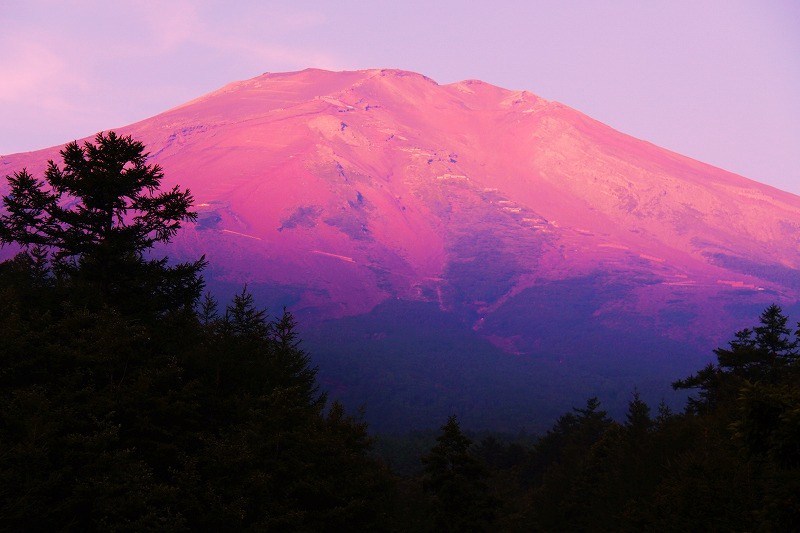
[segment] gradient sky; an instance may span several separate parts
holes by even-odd
[[[560,101],[633,136],[794,193],[800,193],[800,0],[654,1],[462,1],[246,1],[0,0],[0,154],[43,148],[144,119],[230,82],[268,72],[298,70],[311,66],[335,70],[386,67],[414,70],[443,83],[473,78],[511,89],[525,89],[548,99]]]

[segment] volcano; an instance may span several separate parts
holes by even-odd
[[[274,310],[286,305],[298,319],[324,388],[349,405],[361,405],[374,428],[388,430],[437,425],[456,412],[467,426],[506,429],[547,427],[555,415],[596,395],[615,413],[623,409],[635,387],[650,402],[675,400],[668,384],[711,360],[711,349],[732,337],[733,331],[753,324],[763,307],[775,301],[791,313],[800,307],[800,197],[784,192],[635,139],[559,103],[474,80],[442,85],[418,73],[387,69],[346,72],[308,71],[268,74],[232,84],[173,109],[116,131],[145,142],[152,161],[165,169],[164,187],[180,184],[194,193],[199,220],[183,230],[165,253],[176,259],[193,259],[204,253],[211,264],[205,274],[209,289],[226,300],[245,283],[264,307]],[[0,175],[26,168],[40,177],[48,159],[58,160],[59,146],[43,150],[0,157]]]

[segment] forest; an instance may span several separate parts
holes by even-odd
[[[674,413],[664,404],[650,407],[633,390],[624,420],[611,420],[598,398],[583,399],[541,436],[462,432],[456,412],[435,432],[416,432],[403,437],[373,435],[358,413],[349,413],[319,388],[310,354],[304,351],[290,311],[268,317],[245,287],[228,303],[220,303],[204,292],[204,258],[180,264],[153,255],[153,246],[168,243],[182,225],[196,219],[189,190],[161,190],[162,169],[148,163],[143,143],[110,132],[82,145],[69,143],[40,179],[24,171],[11,175],[0,218],[0,242],[20,252],[0,265],[0,527],[9,531],[146,531],[151,530],[374,531],[798,531],[800,524],[800,326],[793,327],[778,305],[772,305],[716,353],[716,362],[674,382],[674,388],[692,391],[684,410]]]

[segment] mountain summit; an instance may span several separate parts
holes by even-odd
[[[309,342],[332,393],[357,404],[366,402],[368,417],[403,428],[420,420],[435,425],[456,410],[468,424],[506,427],[538,425],[542,412],[553,413],[584,400],[569,393],[593,391],[613,404],[625,402],[635,386],[652,397],[670,394],[665,384],[695,369],[708,352],[773,301],[790,308],[800,302],[800,197],[715,168],[621,133],[562,104],[474,80],[442,85],[416,73],[388,69],[345,72],[310,70],[265,75],[232,84],[159,115],[116,131],[140,139],[167,174],[163,184],[189,187],[197,200],[198,223],[179,234],[171,255],[209,258],[208,286],[224,295],[245,282],[266,306],[288,305],[306,326]],[[24,167],[40,176],[47,158],[56,158],[58,147],[41,151],[0,157],[0,174],[9,174]],[[485,405],[507,406],[505,419],[487,420]]]

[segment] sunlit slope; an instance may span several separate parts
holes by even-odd
[[[590,340],[646,331],[666,339],[706,347],[727,337],[735,328],[752,323],[752,312],[774,301],[790,307],[800,300],[800,201],[798,197],[632,138],[561,104],[542,99],[529,92],[507,90],[474,80],[442,86],[419,74],[394,70],[333,72],[311,69],[300,72],[264,75],[229,85],[181,106],[116,131],[141,139],[166,174],[165,184],[189,187],[197,200],[198,222],[179,234],[170,254],[185,257],[208,256],[210,287],[235,287],[246,281],[268,305],[286,303],[306,323],[366,314],[380,304],[397,300],[432,304],[505,353],[564,360],[579,358],[577,332]],[[47,158],[57,157],[57,147],[41,151],[0,157],[0,173],[7,175],[25,166],[40,176]]]

